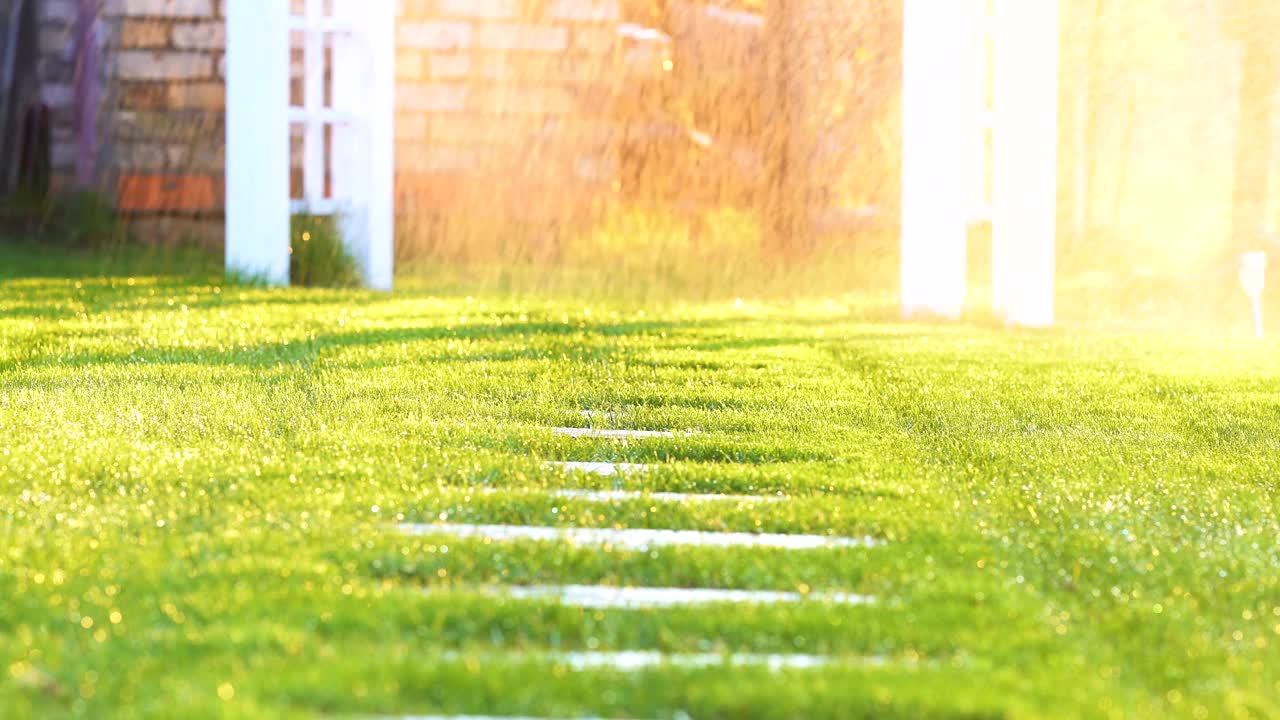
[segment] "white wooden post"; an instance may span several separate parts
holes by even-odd
[[[333,54],[334,110],[351,120],[333,126],[333,190],[344,240],[359,264],[367,287],[389,291],[393,284],[394,228],[394,185],[395,25],[394,2],[370,3],[365,0],[335,0],[333,17],[339,25],[349,25],[354,32],[335,35]]]
[[[1054,316],[1058,123],[1059,0],[995,0],[996,61],[994,70],[993,221],[993,309],[1010,323],[1029,326],[1051,326]]]
[[[967,223],[971,208],[973,181],[971,144],[977,119],[968,109],[976,105],[973,94],[975,67],[980,61],[979,44],[974,41],[980,30],[980,3],[970,0],[905,0],[904,12],[903,150],[901,272],[903,311],[908,317],[919,312],[957,318],[963,310],[966,289]]]
[[[306,213],[329,214],[326,180],[328,161],[325,142],[326,112],[325,84],[326,78],[325,35],[321,30],[324,14],[324,0],[304,0],[302,21],[293,25],[302,29],[302,141],[303,208]]]
[[[305,0],[300,4],[274,0],[228,0],[227,224],[227,268],[278,284],[289,284],[290,213],[336,214],[343,240],[357,261],[367,286],[388,291],[392,287],[393,253],[395,3],[357,0]],[[290,123],[302,126],[302,200],[290,200]],[[300,106],[291,106],[290,89],[291,34],[301,33],[303,60],[303,98]]]
[[[965,67],[969,71],[967,93],[962,111],[954,114],[957,121],[971,117],[973,121],[964,120],[970,136],[966,142],[967,156],[966,170],[970,175],[966,180],[968,219],[970,227],[991,221],[991,200],[989,184],[990,156],[990,139],[993,129],[993,117],[990,90],[992,63],[991,51],[994,46],[993,23],[986,7],[978,6],[974,11],[977,15],[975,34],[971,37],[975,61]],[[975,0],[965,0],[971,4]]]
[[[225,262],[228,273],[242,273],[273,284],[289,284],[289,235],[290,231],[288,122],[289,54],[288,3],[272,0],[227,0],[227,72]]]

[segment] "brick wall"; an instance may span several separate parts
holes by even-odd
[[[616,0],[402,0],[398,32],[397,87],[397,183],[400,206],[424,213],[457,215],[475,207],[520,219],[550,219],[579,214],[608,186],[613,176],[612,141],[616,135],[608,113],[615,89],[620,9]]]
[[[144,238],[166,242],[195,241],[210,245],[220,244],[223,197],[225,85],[224,78],[225,20],[222,0],[107,0],[103,17],[107,30],[106,63],[109,78],[110,107],[104,115],[104,143],[110,150],[109,188],[118,209],[130,216],[135,231]]]
[[[78,5],[77,0],[43,0],[38,7],[42,15],[39,21],[39,59],[37,73],[41,88],[41,100],[50,108],[53,122],[51,163],[53,188],[60,189],[68,186],[74,173],[76,157],[76,147],[74,119],[75,42],[74,34]],[[105,81],[105,76],[98,79]]]
[[[750,104],[765,67],[762,26],[742,11],[706,14],[700,2],[674,2],[668,29],[682,38],[686,52],[673,67],[666,39],[640,28],[621,29],[627,21],[620,0],[397,0],[396,191],[402,249],[424,244],[437,251],[445,244],[476,247],[476,232],[495,232],[527,244],[529,235],[512,231],[511,221],[544,237],[590,221],[623,197],[639,197],[680,210],[728,201],[730,174],[739,187],[759,181],[764,156],[753,137],[767,126],[767,114]],[[103,0],[101,22],[105,104],[101,117],[100,185],[141,237],[161,242],[195,241],[214,247],[221,243],[224,186],[225,78],[225,10],[223,0]],[[54,169],[64,183],[75,165],[72,35],[78,0],[44,0],[45,97],[55,108]],[[812,66],[805,66],[818,81],[830,84],[824,74],[844,67],[825,58],[847,54],[837,47],[846,30],[824,15],[802,39]],[[699,88],[716,109],[692,107],[693,121],[670,112],[672,84]],[[690,154],[686,133],[695,123],[716,135],[712,148]],[[833,0],[806,0],[808,6],[843,7]],[[746,122],[731,128],[720,120],[739,117]]]
[[[494,184],[501,183],[505,203],[486,203],[486,213],[500,208],[517,217],[552,217],[576,212],[608,188],[614,171],[610,147],[615,134],[608,116],[619,50],[616,28],[621,19],[619,0],[397,0],[397,190],[400,209],[412,213],[457,213],[483,193],[492,201]],[[99,185],[142,237],[163,242],[197,241],[214,247],[220,243],[223,196],[225,88],[225,10],[222,0],[104,0],[100,17],[105,97],[100,122]],[[41,83],[55,119],[53,158],[55,187],[66,187],[73,173],[76,155],[74,116],[74,26],[78,0],[43,0]]]

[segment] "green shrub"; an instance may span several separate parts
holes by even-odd
[[[110,203],[97,193],[81,191],[62,196],[49,197],[23,192],[14,193],[0,202],[0,224],[11,234],[61,246],[100,252],[117,250],[130,242],[129,234]]]
[[[291,225],[290,261],[290,277],[293,284],[301,286],[320,287],[354,287],[360,284],[360,275],[357,262],[344,246],[336,217],[331,216],[309,215],[294,215]]]

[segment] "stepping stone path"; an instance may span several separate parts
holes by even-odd
[[[631,528],[592,528],[517,526],[512,525],[427,523],[398,525],[400,531],[409,535],[483,539],[494,542],[522,540],[605,546],[637,550],[671,546],[765,548],[803,550],[830,548],[874,548],[882,542],[872,537],[853,538],[811,535]],[[488,586],[471,590],[498,598],[520,600],[550,600],[569,607],[596,610],[656,609],[717,604],[794,604],[808,602],[850,606],[874,604],[874,597],[842,593],[802,593],[702,588],[614,587],[577,585],[547,586]],[[654,651],[597,652],[593,651],[511,656],[495,653],[475,657],[452,653],[445,655],[446,660],[546,661],[577,670],[605,669],[632,673],[659,667],[699,669],[736,666],[761,667],[773,670],[822,668],[838,660],[832,657],[804,654],[761,654],[665,653]],[[601,502],[641,499],[668,502],[783,502],[787,497],[564,489],[549,491],[553,497]],[[557,436],[579,439],[633,440],[686,438],[697,433],[668,431],[558,427],[550,429]],[[652,471],[654,467],[640,464],[588,462],[557,462],[546,464],[553,469],[612,477]],[[615,422],[616,414],[582,411],[583,418]],[[481,716],[446,716],[454,720],[538,720]],[[884,658],[857,658],[860,664],[883,665]],[[445,716],[417,716],[400,720],[445,720]]]
[[[617,548],[643,550],[659,547],[685,546],[767,548],[798,550],[844,547],[872,548],[880,544],[874,537],[852,538],[811,535],[734,532],[715,532],[684,530],[587,528],[536,526],[489,525],[429,523],[425,524],[400,524],[399,529],[410,536],[443,535],[459,538],[479,538],[497,542],[514,540],[561,541],[579,545],[610,545]]]
[[[620,651],[616,652],[578,652],[551,654],[543,656],[552,662],[565,665],[576,670],[603,669],[625,671],[638,671],[663,666],[696,669],[730,666],[765,667],[775,670],[788,669],[805,669],[821,667],[831,664],[831,659],[824,656],[801,654],[739,654],[723,655],[713,653],[671,654],[654,651]]]
[[[551,493],[557,497],[568,499],[578,499],[597,502],[609,502],[635,500],[648,500],[679,503],[684,502],[704,503],[709,502],[737,502],[741,503],[760,502],[775,502],[785,500],[783,496],[727,495],[677,493],[665,492],[611,491],[577,490],[558,490]]]
[[[537,718],[526,716],[499,716],[477,715],[411,715],[403,716],[378,718],[375,720],[549,720],[545,718]],[[572,718],[572,720],[605,720],[596,716]],[[570,720],[569,718],[562,718],[556,720]]]
[[[785,500],[785,496],[777,495],[771,496],[675,493],[665,492],[644,493],[632,491],[589,491],[562,490],[554,492],[556,496],[574,499],[584,499],[605,502],[646,498],[666,502],[710,502],[721,501],[744,502],[773,502]],[[652,471],[655,466],[639,464],[596,462],[550,462],[546,464],[549,468],[563,470],[567,472],[581,472],[598,475],[602,477],[613,477]]]
[[[540,661],[562,665],[575,670],[601,669],[636,672],[654,668],[669,667],[696,669],[730,667],[764,667],[772,670],[821,668],[835,664],[836,659],[829,656],[807,654],[705,653],[666,653],[655,651],[583,651],[579,652],[550,652],[524,655],[517,657],[496,653],[465,654],[454,652],[446,653],[442,656],[445,661],[462,661],[466,660],[527,662]],[[862,657],[852,660],[859,666],[876,667],[885,665],[887,660],[877,657]],[[840,663],[851,662],[840,657]]]
[[[655,469],[650,465],[625,463],[591,462],[551,462],[546,465],[554,469],[559,469],[569,472],[581,472],[598,475],[604,477],[611,477],[646,472]]]
[[[669,431],[632,430],[593,428],[580,428],[558,427],[551,430],[557,436],[574,438],[601,439],[652,439],[659,438],[668,439],[691,436],[693,433],[683,433],[679,434]]]
[[[682,607],[722,603],[793,604],[808,602],[844,605],[866,605],[874,603],[874,599],[868,596],[842,593],[811,593],[710,589],[584,586],[580,585],[559,586],[523,586],[487,587],[482,590],[485,594],[506,599],[554,600],[565,606],[586,609],[644,609]]]

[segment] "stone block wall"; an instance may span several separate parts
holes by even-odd
[[[224,61],[225,25],[221,0],[100,0],[96,36],[100,97],[92,180],[95,188],[129,219],[135,232],[147,240],[169,243],[196,241],[211,246],[220,245],[223,196],[223,127],[225,107]],[[41,99],[50,109],[52,122],[51,171],[53,192],[64,192],[73,187],[79,154],[75,83],[79,72],[76,26],[80,0],[38,0]]]

